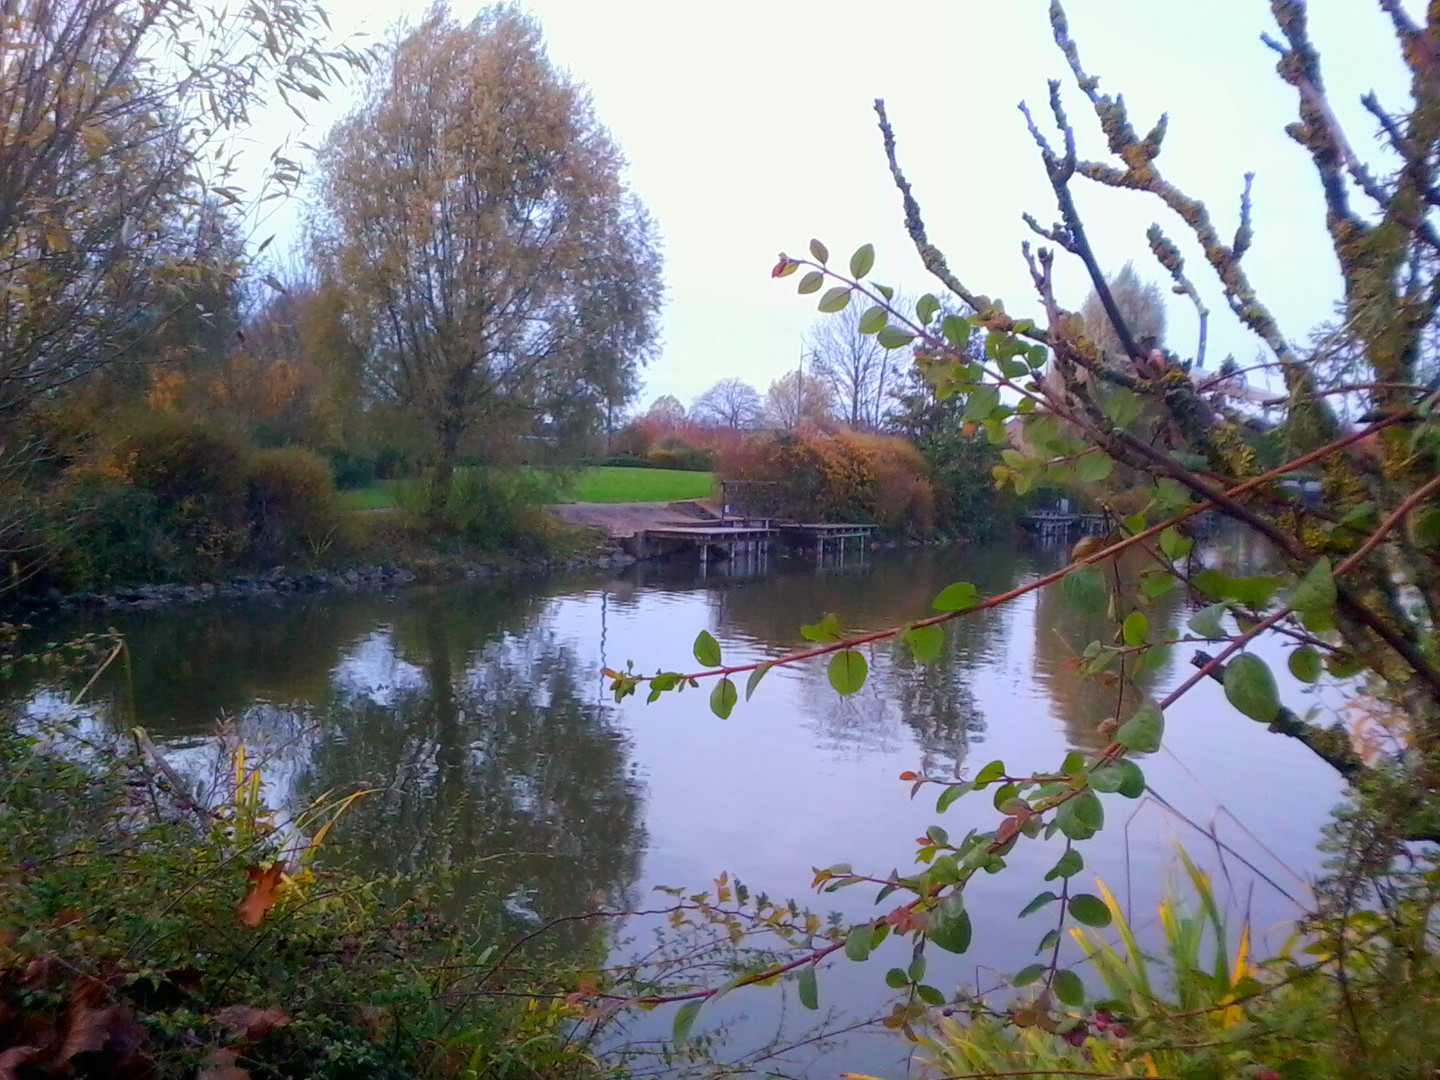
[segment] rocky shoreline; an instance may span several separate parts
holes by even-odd
[[[55,592],[41,599],[39,606],[53,611],[144,610],[224,599],[232,600],[270,596],[309,595],[327,592],[380,592],[414,585],[492,581],[506,576],[597,569],[619,569],[635,563],[634,557],[618,550],[604,549],[592,554],[555,559],[507,560],[452,560],[407,564],[387,562],[325,570],[309,570],[278,566],[264,573],[239,575],[217,583],[163,583],[67,594]]]

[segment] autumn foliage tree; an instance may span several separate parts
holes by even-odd
[[[314,97],[360,57],[349,51],[324,48],[322,12],[309,1],[259,0],[239,10],[172,0],[0,0],[0,260],[0,436],[26,406],[110,365],[143,354],[137,346],[194,301],[186,289],[198,273],[233,270],[206,241],[205,219],[217,203],[234,204],[242,198],[227,163],[229,140],[258,103],[273,90],[285,98]],[[277,154],[270,177],[283,190],[299,176],[294,163]]]
[[[321,206],[311,245],[327,280],[343,283],[347,307],[365,355],[369,389],[408,408],[430,434],[436,468],[430,511],[445,507],[456,462],[482,436],[493,450],[503,436],[532,432],[538,423],[573,413],[578,399],[611,403],[634,391],[627,373],[649,356],[660,298],[659,261],[648,217],[622,181],[622,158],[582,91],[548,61],[536,23],[510,8],[491,8],[464,26],[438,5],[388,52],[361,107],[334,129],[321,152]]]

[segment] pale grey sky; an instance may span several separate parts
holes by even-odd
[[[897,0],[883,5],[811,0],[734,0],[717,6],[661,0],[524,0],[541,22],[553,59],[592,91],[597,111],[629,159],[629,183],[654,214],[664,241],[667,291],[661,356],[648,368],[641,405],[666,392],[688,401],[721,377],[737,375],[761,389],[796,363],[815,300],[768,276],[778,251],[803,252],[810,236],[820,237],[840,257],[867,240],[878,248],[874,278],[916,292],[935,290],[904,234],[899,204],[884,164],[870,102],[885,97],[902,157],[934,238],[971,289],[1003,298],[1012,314],[1033,311],[1033,296],[1019,251],[1025,210],[1050,223],[1055,206],[1016,104],[1023,98],[1045,115],[1046,80],[1066,73],[1050,37],[1045,0]],[[1172,180],[1207,202],[1226,235],[1234,228],[1243,172],[1254,170],[1256,239],[1246,265],[1289,336],[1300,338],[1327,315],[1338,290],[1317,185],[1304,153],[1281,130],[1295,115],[1294,92],[1274,75],[1274,56],[1258,39],[1273,28],[1265,0],[1070,0],[1066,7],[1085,62],[1107,90],[1123,92],[1141,131],[1164,109],[1172,119],[1160,165]],[[1372,0],[1311,0],[1312,23],[1338,115],[1361,154],[1376,148],[1357,96],[1374,87],[1387,102],[1400,103],[1404,82],[1388,21]],[[1184,232],[1152,198],[1086,190],[1082,203],[1099,256],[1111,273],[1132,258],[1143,276],[1165,279],[1145,247],[1144,229],[1157,220],[1179,241]],[[395,18],[419,19],[426,0],[331,0],[336,31],[384,37]],[[1226,312],[1191,244],[1185,255],[1212,311],[1210,366],[1229,352],[1248,364],[1259,349]],[[287,136],[313,142],[353,98],[344,90],[310,112],[311,130],[297,134],[290,114],[277,110],[259,119],[253,139],[267,151]],[[1067,100],[1085,153],[1099,157],[1105,148],[1078,92],[1067,82]],[[1169,342],[1183,356],[1193,352],[1195,318],[1186,301],[1171,304]],[[304,209],[290,204],[272,213],[261,231],[293,236]],[[1061,272],[1062,298],[1078,306],[1088,285],[1075,265]],[[464,18],[482,5],[453,0],[454,13]]]

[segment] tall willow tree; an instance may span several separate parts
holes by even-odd
[[[433,440],[436,470],[431,511],[444,510],[457,457],[481,443],[571,418],[582,402],[603,404],[633,392],[635,370],[653,346],[661,290],[656,242],[644,211],[622,182],[622,158],[581,90],[548,61],[537,24],[508,7],[492,8],[463,27],[438,5],[398,43],[378,72],[363,107],[333,130],[321,154],[323,211],[312,235],[314,254],[328,278],[342,284],[352,319],[365,346],[370,389],[412,410]]]

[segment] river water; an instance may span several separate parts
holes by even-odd
[[[915,837],[940,822],[955,836],[996,822],[988,797],[970,796],[937,816],[932,788],[912,800],[901,771],[967,776],[997,757],[1017,773],[1056,767],[1069,749],[1096,750],[1113,691],[1081,678],[1072,660],[1100,628],[1052,588],[951,624],[942,661],[923,668],[884,645],[870,651],[871,681],[853,698],[836,697],[818,661],[774,670],[727,721],[710,714],[704,693],[669,694],[648,707],[640,694],[616,706],[601,684],[602,666],[692,670],[695,633],[709,628],[732,663],[766,659],[803,646],[798,627],[832,611],[854,632],[923,617],[937,591],[954,580],[972,581],[984,597],[1058,566],[1058,551],[1002,546],[878,553],[845,567],[776,562],[762,575],[704,577],[687,565],[363,596],[333,595],[127,612],[45,628],[50,636],[112,624],[126,635],[130,654],[89,693],[84,723],[117,733],[141,723],[181,767],[199,776],[224,767],[216,730],[235,732],[264,757],[271,798],[295,806],[331,789],[374,788],[337,827],[335,849],[375,874],[441,863],[470,869],[457,880],[500,907],[518,929],[584,911],[662,906],[657,885],[704,891],[722,870],[760,891],[856,920],[874,917],[873,890],[813,895],[811,869],[844,861],[877,876],[912,864]],[[1099,875],[1148,929],[1178,841],[1212,869],[1235,922],[1248,917],[1260,938],[1279,943],[1317,865],[1316,837],[1342,791],[1333,773],[1301,747],[1233,713],[1216,684],[1204,683],[1167,713],[1166,747],[1143,763],[1153,794],[1136,802],[1105,796],[1109,825],[1086,849],[1085,883]],[[1016,847],[1008,872],[974,882],[968,901],[977,931],[969,954],[933,964],[927,982],[986,990],[1028,962],[1045,926],[1015,918],[1056,856],[1054,846],[1032,841]],[[740,1059],[780,1024],[791,1039],[800,1028],[793,991],[783,987],[739,991],[701,1015],[696,1031],[725,1031],[713,1053]],[[904,1076],[906,1046],[874,1028],[754,1064],[819,1078],[845,1071]],[[833,961],[820,974],[821,1001],[838,1026],[884,1009],[886,955],[863,965]],[[615,956],[633,954],[663,920],[637,917],[618,928]],[[64,711],[66,688],[38,685],[22,689],[36,716]],[[1151,627],[1182,626],[1189,610],[1177,592],[1154,603]],[[1150,688],[1157,694],[1187,673],[1189,651],[1178,651]],[[1285,702],[1302,714],[1311,702],[1278,663]],[[631,1026],[637,1040],[668,1029],[660,1010]],[[1241,559],[1221,543],[1210,559]]]

